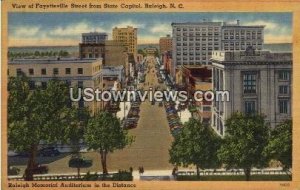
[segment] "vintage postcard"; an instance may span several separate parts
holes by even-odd
[[[104,189],[171,190],[226,189],[277,189],[300,190],[299,129],[298,97],[300,50],[300,3],[295,1],[190,1],[168,0],[156,1],[85,0],[50,1],[40,0],[26,1],[3,0],[1,14],[2,27],[1,66],[1,108],[2,190],[77,189],[83,190]]]

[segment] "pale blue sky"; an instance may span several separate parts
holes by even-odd
[[[292,41],[292,13],[9,13],[8,22],[9,46],[17,46],[30,45],[34,46],[43,45],[76,45],[80,42],[81,33],[93,31],[107,32],[111,38],[112,27],[120,27],[133,26],[138,28],[138,44],[149,43],[158,43],[159,37],[171,34],[171,22],[196,22],[205,19],[209,21],[216,21],[235,22],[238,18],[242,25],[265,25],[265,43],[283,43]]]

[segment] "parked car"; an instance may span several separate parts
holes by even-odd
[[[8,165],[8,175],[18,175],[20,173],[20,169],[14,166],[12,166]]]
[[[60,153],[57,148],[53,147],[46,147],[48,148],[44,148],[39,151],[39,156],[46,157],[52,157],[60,155]]]
[[[27,152],[18,152],[16,156],[23,157],[29,157],[29,153]]]
[[[48,173],[48,166],[39,164],[37,164],[32,168],[33,174],[43,174]]]

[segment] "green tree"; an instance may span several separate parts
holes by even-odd
[[[29,157],[26,170],[24,175],[26,180],[33,180],[33,174],[32,169],[36,164],[36,157],[38,146],[41,141],[42,140],[48,144],[54,144],[58,142],[67,143],[72,135],[74,131],[78,130],[77,109],[69,106],[69,90],[64,82],[56,80],[49,81],[46,90],[38,87],[34,90],[30,90],[29,85],[29,80],[26,76],[22,75],[17,77],[11,77],[9,80],[8,89],[9,93],[8,102],[8,142],[11,149],[21,152],[29,152]]]
[[[117,149],[122,149],[133,142],[133,137],[128,135],[126,131],[121,128],[119,119],[118,119],[109,112],[100,112],[90,119],[88,125],[87,129],[84,136],[85,137],[85,141],[89,149],[92,149],[99,152],[101,157],[101,163],[103,171],[103,175],[108,173],[107,166],[107,160],[106,160],[108,153],[112,153]]]
[[[251,169],[254,167],[264,167],[267,163],[266,157],[264,156],[263,151],[267,144],[268,140],[269,128],[265,122],[264,116],[260,115],[246,115],[242,113],[236,112],[226,121],[226,132],[224,140],[220,149],[218,152],[218,155],[221,161],[225,164],[227,168],[243,168],[247,182],[250,180]]]
[[[268,155],[270,159],[275,159],[279,161],[280,161],[283,166],[283,170],[288,171],[292,166],[292,120],[286,120],[275,127],[271,132],[271,134],[269,142],[266,148],[265,149],[265,153],[267,157]]]
[[[197,170],[197,176],[199,180],[200,176],[199,169],[212,168],[217,168],[220,164],[219,160],[218,162],[217,151],[220,146],[221,142],[221,138],[214,133],[210,127],[203,124],[198,120],[194,119],[190,119],[189,121],[185,123],[183,128],[181,132],[177,135],[176,135],[171,147],[169,151],[170,157],[170,163],[177,165],[182,165],[186,167],[191,164],[195,165]]]

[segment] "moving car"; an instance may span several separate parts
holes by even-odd
[[[52,157],[60,155],[60,152],[54,147],[46,147],[48,148],[44,148],[39,151],[39,156],[46,157]]]
[[[37,164],[32,168],[33,174],[43,174],[48,173],[48,166],[39,164]]]

